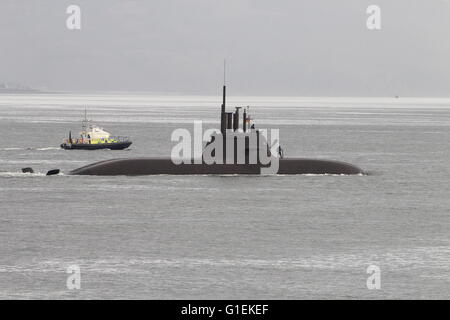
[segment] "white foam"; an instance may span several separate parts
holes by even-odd
[[[13,172],[0,172],[0,177],[18,177],[22,178],[35,177],[39,177],[46,176],[46,174],[44,173],[31,173]]]

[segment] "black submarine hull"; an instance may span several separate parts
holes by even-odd
[[[127,148],[133,143],[131,142],[120,142],[118,143],[112,143],[90,144],[86,144],[88,143],[80,144],[67,144],[65,143],[61,144],[61,148],[65,149],[66,150],[99,150],[103,149],[116,150],[122,150]]]
[[[188,164],[174,164],[170,158],[135,158],[133,159],[116,159],[103,161],[91,164],[74,170],[69,173],[71,175],[87,175],[110,176],[124,175],[128,176],[149,175],[232,175],[236,174],[247,175],[253,174],[257,175],[261,174],[261,169],[265,167],[260,164]],[[308,174],[331,174],[353,175],[365,173],[359,168],[351,164],[343,162],[328,160],[293,158],[288,159],[279,159],[279,169],[277,174],[287,175]]]

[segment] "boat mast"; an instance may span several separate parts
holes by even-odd
[[[84,120],[82,120],[82,135],[83,133],[86,137],[87,131],[88,122],[87,117],[87,108],[85,105]]]

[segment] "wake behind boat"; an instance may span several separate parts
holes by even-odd
[[[131,140],[127,137],[123,137],[119,136],[115,137],[108,133],[104,129],[92,124],[87,118],[86,109],[85,112],[85,117],[82,123],[82,130],[79,138],[73,138],[71,132],[69,132],[69,138],[64,140],[60,147],[67,150],[96,150],[103,149],[118,150],[122,150],[128,148],[132,144]]]

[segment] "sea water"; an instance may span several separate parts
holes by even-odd
[[[175,143],[170,140],[171,132],[179,127],[193,130],[194,120],[203,120],[204,127],[219,127],[220,97],[119,94],[26,94],[0,96],[0,298],[39,299],[105,298],[146,299],[301,299],[450,298],[450,99],[239,97],[229,99],[229,107],[250,105],[250,112],[258,128],[278,128],[285,157],[307,157],[346,161],[359,166],[371,174],[362,176],[305,175],[287,176],[182,176],[103,177],[66,175],[71,170],[96,161],[125,157],[168,156]],[[78,134],[86,105],[89,118],[113,134],[130,136],[133,141],[131,149],[122,151],[67,151],[59,148],[63,138]],[[380,271],[380,289],[369,290],[367,267],[377,265]],[[71,265],[80,267],[79,290],[67,285]],[[45,171],[61,168],[62,175],[46,177]],[[35,174],[21,174],[22,167],[34,167]]]

